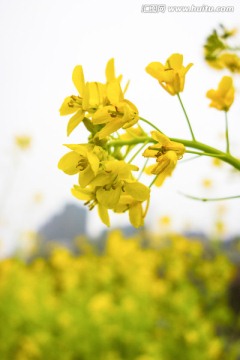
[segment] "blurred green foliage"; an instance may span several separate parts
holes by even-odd
[[[98,255],[93,248],[85,245],[85,254],[74,256],[65,249],[55,249],[48,259],[39,258],[27,264],[17,259],[6,259],[0,263],[0,360],[31,360],[39,359],[50,360],[179,360],[237,359],[239,355],[240,342],[238,334],[237,315],[228,306],[228,288],[234,273],[234,267],[223,254],[206,252],[200,242],[190,241],[179,235],[153,236],[151,247],[142,246],[140,237],[124,239],[119,230],[109,233],[104,253]]]

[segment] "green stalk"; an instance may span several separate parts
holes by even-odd
[[[129,163],[131,163],[135,158],[141,151],[145,146],[146,144],[147,146],[147,142],[143,143],[143,144],[131,158],[128,162]]]
[[[150,189],[155,182],[158,176],[157,174],[152,181],[149,186]]]
[[[149,121],[146,119],[142,117],[139,117],[140,120],[146,123],[159,132],[163,134],[163,132],[153,124]]]
[[[229,138],[228,124],[228,120],[227,111],[225,111],[225,129],[226,145],[226,151],[229,155],[230,153]]]
[[[177,192],[180,194],[190,199],[197,200],[205,202],[209,202],[220,201],[234,199],[240,198],[240,195],[231,196],[227,197],[213,198],[202,198],[194,196],[189,195],[181,192]]]
[[[141,170],[137,179],[139,181],[146,167],[149,160],[149,159],[148,157],[145,161],[145,162],[142,169]]]
[[[173,141],[181,143],[186,147],[195,149],[200,150],[212,157],[218,157],[218,158],[232,166],[238,170],[240,170],[240,160],[239,160],[231,155],[215,148],[200,142],[196,141],[182,139],[176,138],[170,138],[171,141]],[[110,141],[107,146],[112,146],[114,147],[128,145],[134,145],[142,143],[158,143],[150,137],[145,136],[141,138],[128,140],[118,140]]]
[[[182,101],[179,93],[177,93],[177,96],[178,98],[183,111],[188,124],[188,126],[192,136],[192,140],[196,141],[194,140],[196,140],[192,129],[191,124],[186,111]]]

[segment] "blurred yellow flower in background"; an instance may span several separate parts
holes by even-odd
[[[29,148],[30,148],[31,144],[31,137],[27,135],[19,135],[15,136],[15,143],[19,149],[20,148],[21,150],[25,150]]]
[[[228,76],[224,76],[221,80],[216,91],[212,89],[207,92],[206,96],[211,100],[210,107],[213,107],[221,111],[228,111],[230,108],[234,100],[234,94],[235,92],[232,78]]]

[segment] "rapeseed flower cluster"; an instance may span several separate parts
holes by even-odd
[[[121,76],[115,77],[114,60],[112,59],[107,63],[106,70],[106,83],[92,82],[85,82],[82,66],[76,66],[73,72],[73,81],[79,95],[73,95],[65,99],[60,109],[60,114],[65,115],[74,114],[69,121],[67,130],[68,136],[82,121],[90,133],[88,144],[72,144],[66,145],[71,151],[61,158],[58,165],[61,170],[70,175],[78,174],[78,185],[73,186],[72,193],[76,198],[84,201],[91,211],[97,205],[99,215],[103,223],[110,227],[110,222],[108,210],[112,210],[118,213],[129,211],[129,218],[132,225],[136,227],[142,226],[144,219],[143,202],[149,201],[150,192],[149,188],[137,181],[134,177],[132,172],[138,170],[137,166],[129,164],[122,159],[118,159],[107,149],[107,143],[112,134],[121,128],[125,129],[130,128],[138,121],[138,111],[134,104],[124,98],[124,92],[121,87]]]
[[[156,163],[148,167],[146,171],[151,174],[157,175],[155,182],[155,186],[161,186],[167,177],[171,175],[177,164],[177,161],[182,158],[185,151],[185,148],[183,144],[172,141],[163,134],[156,131],[152,131],[151,134],[152,138],[157,141],[157,144],[149,147],[144,151],[143,156],[145,157],[156,158]]]
[[[72,95],[67,97],[64,101],[60,109],[60,115],[65,115],[74,114],[70,119],[68,123],[67,132],[68,136],[83,120],[87,125],[90,121],[91,130],[95,137],[95,138],[102,139],[110,135],[121,128],[127,128],[132,126],[138,122],[138,111],[135,105],[128,100],[124,98],[124,92],[120,86],[121,76],[117,77],[115,76],[114,59],[112,59],[107,63],[106,70],[106,83],[94,82],[85,82],[82,65],[75,66],[72,77],[73,82],[78,92],[78,95]]]
[[[229,40],[237,33],[236,29],[228,30],[224,27],[220,25],[220,29],[214,31],[208,37],[204,46],[204,51],[205,59],[210,66],[218,70],[226,69],[233,73],[240,73],[240,58],[235,52],[235,47],[230,46]]]
[[[100,219],[105,225],[110,226],[109,210],[118,213],[128,212],[130,223],[137,228],[143,226],[150,202],[150,188],[154,185],[158,187],[163,185],[167,178],[172,175],[178,163],[187,152],[200,156],[210,156],[217,160],[225,161],[236,169],[240,170],[240,161],[230,153],[230,146],[227,113],[230,109],[234,101],[235,91],[233,80],[230,76],[224,76],[219,83],[218,88],[209,90],[206,95],[211,101],[209,106],[225,112],[225,132],[226,152],[197,141],[180,94],[184,91],[186,75],[193,64],[184,65],[183,54],[175,53],[167,58],[165,64],[155,61],[148,64],[145,71],[159,82],[161,87],[169,94],[179,101],[191,134],[191,139],[170,138],[162,132],[160,128],[140,116],[137,108],[125,95],[129,83],[122,89],[122,75],[117,76],[115,72],[114,59],[108,61],[105,72],[106,82],[89,82],[85,81],[83,69],[81,65],[76,66],[73,71],[72,79],[78,93],[67,97],[60,108],[60,115],[72,115],[67,126],[68,136],[79,126],[84,126],[88,132],[88,141],[84,143],[72,144],[65,144],[70,151],[60,159],[58,167],[68,175],[77,175],[78,179],[71,191],[74,196],[85,204],[90,210],[97,208]],[[226,66],[233,72],[238,72],[239,60],[236,54],[221,53],[226,49],[225,39],[232,36],[232,32],[228,32],[224,29],[223,33],[220,37],[216,32],[209,37],[205,49],[211,60],[224,62]],[[143,173],[153,176],[152,182],[147,186],[139,181]],[[135,164],[135,158],[140,154],[147,159],[141,169]],[[155,130],[148,133],[140,126],[145,122]],[[155,159],[155,163],[147,165],[148,159]]]
[[[78,175],[78,183],[72,187],[72,194],[78,199],[84,201],[90,210],[97,206],[99,217],[105,225],[110,226],[109,210],[118,213],[122,213],[128,211],[131,224],[135,227],[143,226],[150,197],[150,188],[141,183],[134,177],[134,173],[138,171],[138,167],[130,162],[126,162],[125,158],[129,152],[135,148],[134,141],[139,140],[147,144],[146,139],[147,135],[139,124],[135,127],[139,119],[138,111],[135,105],[124,97],[127,87],[123,90],[121,86],[122,76],[115,76],[114,59],[109,59],[106,68],[106,82],[85,82],[82,65],[76,66],[73,72],[72,79],[79,94],[69,96],[65,99],[60,109],[60,115],[72,115],[68,123],[67,130],[68,136],[78,126],[83,123],[89,133],[88,143],[74,144],[65,145],[70,151],[60,159],[58,167],[68,175]],[[165,135],[164,140],[160,132],[154,131],[152,135],[151,142],[160,141],[160,148],[156,150],[145,150],[143,156],[151,157],[153,151],[157,160],[157,166],[148,169],[148,173],[159,175],[155,185],[160,186],[166,177],[171,175],[174,168],[184,152],[184,146],[170,141]],[[174,54],[169,58],[168,63],[171,69],[167,69],[168,78],[164,77],[163,82],[166,82],[166,91],[171,92],[183,90],[185,75],[191,64],[185,69],[182,65],[182,55]],[[115,139],[126,142],[125,154],[123,154],[121,147],[112,145]],[[122,129],[126,131],[119,134],[116,132]],[[145,210],[142,205],[146,202]],[[165,66],[161,71],[165,73]],[[179,149],[172,149],[173,145]],[[128,147],[127,141],[131,141]]]

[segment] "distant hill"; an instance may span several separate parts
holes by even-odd
[[[85,208],[78,206],[74,204],[66,204],[62,211],[53,216],[43,225],[38,229],[39,238],[41,239],[41,243],[52,242],[56,242],[67,247],[72,248],[73,246],[73,241],[77,236],[82,235],[86,235],[87,212]]]

